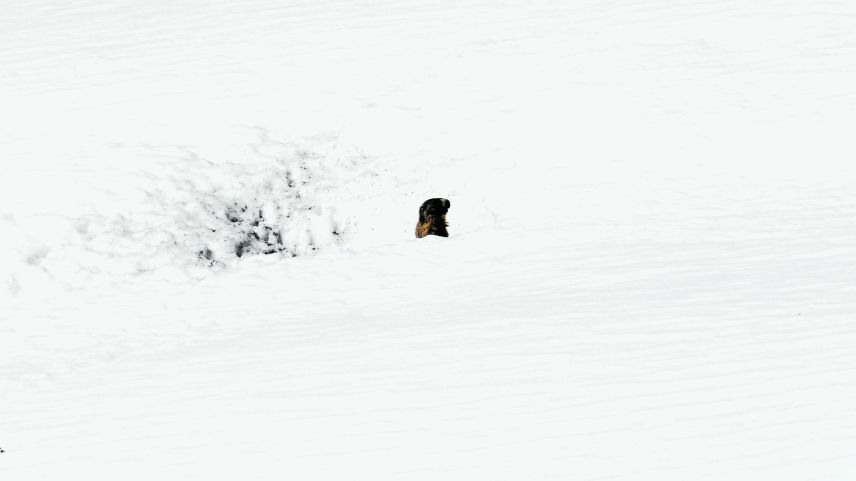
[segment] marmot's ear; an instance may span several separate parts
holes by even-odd
[[[446,199],[444,199],[443,202],[444,207],[447,209],[450,207],[450,202]]]

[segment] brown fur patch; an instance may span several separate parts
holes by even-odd
[[[430,221],[429,223],[417,223],[415,231],[416,237],[419,238],[425,237],[428,233],[431,227]]]

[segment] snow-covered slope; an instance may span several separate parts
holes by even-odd
[[[648,1],[280,2],[273,1],[69,2],[13,0],[0,7],[0,160],[0,479],[733,479],[842,480],[856,478],[856,206],[851,126],[856,100],[856,5],[845,1],[671,2]],[[451,199],[450,238],[412,238],[418,204],[437,195]]]

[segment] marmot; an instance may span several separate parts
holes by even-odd
[[[432,198],[424,202],[419,209],[419,219],[415,231],[416,237],[421,238],[430,235],[436,235],[444,237],[448,237],[446,214],[450,206],[449,200],[442,198]]]

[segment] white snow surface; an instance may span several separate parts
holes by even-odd
[[[669,480],[856,480],[856,148],[852,133],[856,103],[856,2],[829,0],[586,0],[204,1],[3,0],[0,8],[0,477],[3,481],[76,479]],[[428,197],[450,198],[450,238],[413,238],[418,206]]]

